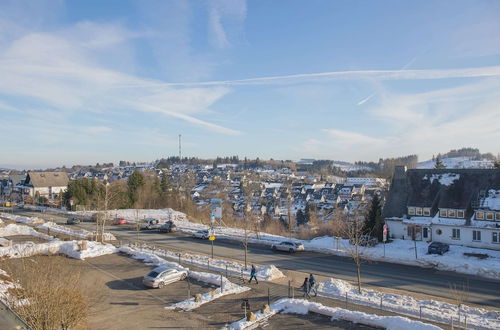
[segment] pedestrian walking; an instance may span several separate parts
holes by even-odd
[[[310,292],[314,292],[315,298],[317,295],[317,287],[318,285],[315,278],[314,278],[313,274],[310,274],[308,282],[309,282],[309,288]]]
[[[311,298],[309,294],[309,280],[306,276],[302,286],[300,287],[303,289],[304,293],[303,297],[307,298]]]
[[[257,272],[255,267],[252,263],[251,269],[249,282],[247,283],[251,283],[252,279],[256,279],[255,280],[258,285],[258,281],[256,275]]]

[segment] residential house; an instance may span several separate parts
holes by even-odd
[[[39,196],[41,197],[45,197],[49,199],[53,199],[58,198],[60,194],[64,192],[67,188],[68,182],[68,175],[64,172],[28,172],[23,186],[29,193],[31,197]]]
[[[398,166],[395,170],[392,182],[383,211],[383,216],[388,226],[390,235],[397,238],[431,241],[482,248],[500,250],[500,169],[414,169],[408,170],[404,167]]]

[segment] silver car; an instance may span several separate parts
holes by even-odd
[[[277,251],[277,250],[284,251],[292,253],[299,251],[304,251],[304,247],[302,243],[288,241],[285,241],[272,245],[272,250]]]
[[[184,280],[187,276],[187,271],[181,271],[173,268],[169,268],[164,266],[161,266],[154,269],[148,274],[143,277],[143,284],[148,287],[155,288],[162,288],[166,285],[180,280]]]

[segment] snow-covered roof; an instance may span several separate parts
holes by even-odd
[[[481,204],[482,209],[483,208],[487,208],[491,210],[500,211],[500,190],[494,190],[492,189],[488,191],[488,195],[483,200]]]

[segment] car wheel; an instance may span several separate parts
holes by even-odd
[[[292,249],[289,249],[290,254],[291,253],[294,253],[295,251],[295,250],[291,248]]]
[[[272,250],[276,252],[277,249],[276,246],[272,246]]]
[[[443,251],[440,251],[439,254],[442,255],[443,255]]]
[[[165,287],[165,283],[164,282],[160,282],[158,286],[159,289],[160,287],[160,289]]]
[[[187,278],[187,274],[183,274],[181,277],[181,280],[185,280]]]

